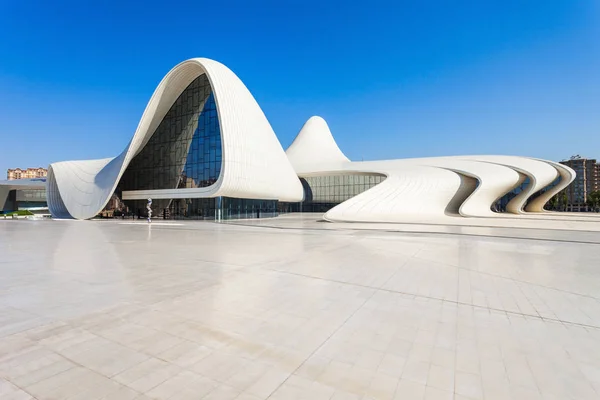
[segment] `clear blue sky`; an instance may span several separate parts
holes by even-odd
[[[285,149],[311,114],[326,118],[342,150],[353,160],[484,153],[526,155],[557,160],[576,154],[600,158],[600,0],[414,1],[182,1],[108,1],[98,2],[29,0],[0,2],[0,178],[8,167],[44,166],[55,161],[116,156],[127,144],[156,85],[172,66],[190,57],[209,57],[225,63],[245,82],[261,106]]]

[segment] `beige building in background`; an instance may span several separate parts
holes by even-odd
[[[576,172],[576,176],[572,184],[565,189],[567,197],[567,211],[573,211],[577,212],[584,211],[589,211],[586,201],[590,193],[599,190],[599,166],[596,159],[587,159],[576,155],[567,160],[559,162],[571,168]]]
[[[26,179],[41,178],[47,176],[47,169],[39,167],[40,168],[32,168],[22,169],[18,168],[14,169],[7,169],[7,180]]]

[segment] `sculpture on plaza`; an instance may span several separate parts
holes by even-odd
[[[151,223],[152,211],[151,204],[152,206],[152,199],[150,198],[148,198],[147,209],[148,222]]]

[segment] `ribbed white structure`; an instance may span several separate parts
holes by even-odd
[[[568,186],[576,177],[575,171],[569,167],[562,164],[550,161],[538,160],[548,163],[556,169],[560,178],[558,184],[548,190],[541,195],[529,202],[526,207],[525,210],[529,212],[548,212],[543,207],[550,199]]]
[[[150,100],[129,145],[120,155],[112,159],[58,162],[50,165],[48,176],[48,203],[50,211],[55,217],[85,219],[94,217],[107,203],[129,163],[144,147],[177,98],[192,81],[203,74],[207,76],[214,94],[221,129],[222,157],[221,173],[216,183],[204,188],[136,191],[126,193],[123,199],[211,197],[222,196],[240,198],[275,199],[286,201],[300,201],[303,197],[303,189],[268,121],[254,98],[239,78],[223,64],[204,58],[195,58],[181,63],[172,69],[161,81]]]
[[[321,118],[313,117],[305,125],[287,151],[291,163],[300,177],[309,177],[368,173],[381,174],[387,177],[382,183],[334,207],[325,214],[326,220],[354,222],[436,222],[445,217],[452,216],[475,217],[504,217],[530,213],[549,213],[542,208],[550,198],[571,183],[575,177],[574,171],[568,167],[554,162],[524,157],[506,156],[467,156],[424,158],[360,162],[352,162],[345,157],[336,144],[327,126]],[[524,187],[507,205],[507,213],[502,214],[492,211],[493,205],[501,198],[527,181]],[[528,202],[531,197],[547,187],[547,191]],[[550,187],[558,177],[558,184]]]

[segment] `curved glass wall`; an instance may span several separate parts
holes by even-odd
[[[273,217],[277,216],[277,200],[243,199],[224,197],[217,197],[215,198],[198,198],[174,199],[170,201],[168,207],[162,208],[156,208],[153,201],[153,218],[160,219],[183,219],[206,220],[218,220],[239,219],[262,218]],[[140,216],[145,216],[145,209],[142,215]]]
[[[509,192],[504,195],[493,204],[491,208],[492,211],[502,213],[506,212],[506,208],[509,202],[525,189],[531,182],[529,177],[526,177],[521,184],[516,187]],[[527,204],[527,201],[524,206],[524,208]]]
[[[122,191],[209,187],[218,180],[221,170],[222,152],[220,126],[213,91],[205,74],[191,82],[174,103],[140,153],[136,155],[121,178],[116,192],[119,198]],[[146,200],[125,201],[128,207],[134,211],[145,210]],[[155,206],[159,209],[171,209],[172,200],[156,200]]]
[[[125,172],[119,184],[120,191],[206,187],[215,183],[220,174],[222,154],[220,127],[213,93],[206,75],[202,75],[194,80],[182,93],[172,106],[144,148],[132,161]]]
[[[346,175],[338,175],[307,177],[300,178],[302,184],[304,189],[304,200],[299,203],[280,203],[279,208],[279,212],[325,212],[337,205],[375,186],[383,181],[386,177],[380,174],[348,174]]]

